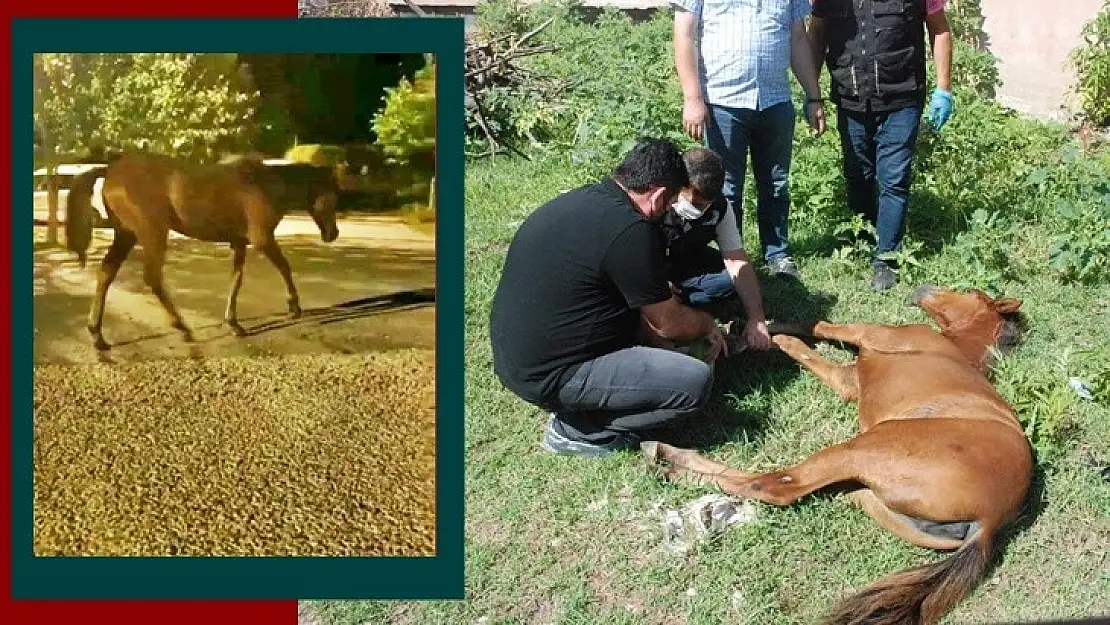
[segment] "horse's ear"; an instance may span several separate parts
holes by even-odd
[[[1002,314],[1009,314],[1017,311],[1022,306],[1022,301],[1014,298],[1001,298],[994,300],[993,305],[996,311]]]

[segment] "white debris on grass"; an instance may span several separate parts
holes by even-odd
[[[603,496],[602,498],[594,501],[587,505],[587,511],[592,512],[598,512],[605,509],[608,505],[609,501],[607,496]]]
[[[665,545],[669,551],[679,554],[685,554],[698,543],[735,525],[751,524],[757,521],[756,507],[749,501],[745,501],[718,494],[710,494],[699,498],[687,504],[680,509],[668,509],[664,511],[663,517]]]
[[[1069,380],[1069,386],[1080,398],[1088,400],[1094,399],[1093,398],[1090,385],[1081,379],[1072,376]]]

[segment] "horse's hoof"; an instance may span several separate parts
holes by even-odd
[[[234,335],[241,338],[247,336],[247,333],[243,327],[236,321],[227,321],[227,324],[232,331]]]
[[[653,463],[658,462],[658,441],[643,441],[640,445],[641,450],[645,458]]]
[[[94,347],[97,351],[102,352],[106,352],[110,350],[111,346],[107,342],[102,339],[97,339],[99,340],[94,341]]]
[[[289,315],[292,320],[296,320],[302,317],[302,310],[299,308],[295,308],[289,310]]]

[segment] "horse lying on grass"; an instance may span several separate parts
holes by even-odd
[[[727,493],[784,506],[827,486],[838,485],[853,489],[850,497],[883,527],[916,546],[956,552],[950,558],[888,576],[845,601],[825,622],[832,624],[934,624],[961,601],[980,580],[990,560],[996,532],[1017,517],[1032,481],[1032,450],[1013,411],[986,378],[995,352],[1015,346],[1021,334],[1020,300],[1009,298],[992,299],[980,291],[961,293],[923,285],[911,297],[940,327],[939,332],[924,324],[897,326],[816,322],[804,335],[859,346],[858,360],[852,364],[830,363],[795,336],[775,334],[776,345],[847,401],[858,401],[859,436],[821,451],[794,467],[763,474],[745,473],[699,456],[696,452],[653,441],[642,444],[645,455],[654,462],[669,465],[663,474],[672,480],[685,476],[715,484]]]
[[[66,202],[66,243],[84,268],[96,213],[91,201],[96,180],[104,177],[102,199],[115,236],[98,272],[97,292],[88,316],[88,329],[98,350],[110,349],[101,332],[106,294],[120,267],[137,242],[144,249],[144,279],[186,342],[193,342],[193,336],[164,287],[162,274],[170,229],[197,240],[228,243],[233,251],[233,274],[225,312],[225,321],[238,337],[246,334],[237,320],[237,297],[242,281],[247,244],[262,252],[279,271],[287,287],[289,314],[295,319],[302,313],[289,265],[273,234],[287,209],[307,209],[319,228],[324,242],[333,242],[338,236],[335,212],[339,190],[335,170],[307,165],[266,166],[259,158],[243,158],[214,165],[194,165],[163,155],[144,153],[126,154],[110,164],[76,176]]]

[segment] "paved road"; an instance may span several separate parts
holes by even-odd
[[[142,360],[193,355],[238,356],[302,353],[358,353],[392,347],[434,347],[435,240],[393,218],[375,217],[340,220],[340,238],[330,244],[323,243],[315,226],[307,216],[287,216],[278,229],[279,242],[291,264],[305,314],[298,322],[287,319],[285,289],[279,273],[259,252],[249,251],[239,302],[240,321],[252,335],[239,340],[221,323],[232,270],[229,247],[173,236],[164,273],[168,288],[186,320],[195,330],[199,344],[189,349],[169,326],[164,312],[142,280],[142,248],[134,249],[108,294],[104,330],[114,360]],[[97,267],[111,240],[111,230],[97,230],[88,266],[82,270],[64,249],[36,249],[35,257],[34,325],[36,362],[95,362],[98,358],[85,329],[86,317],[95,289]],[[40,226],[36,229],[36,248],[45,231]]]

